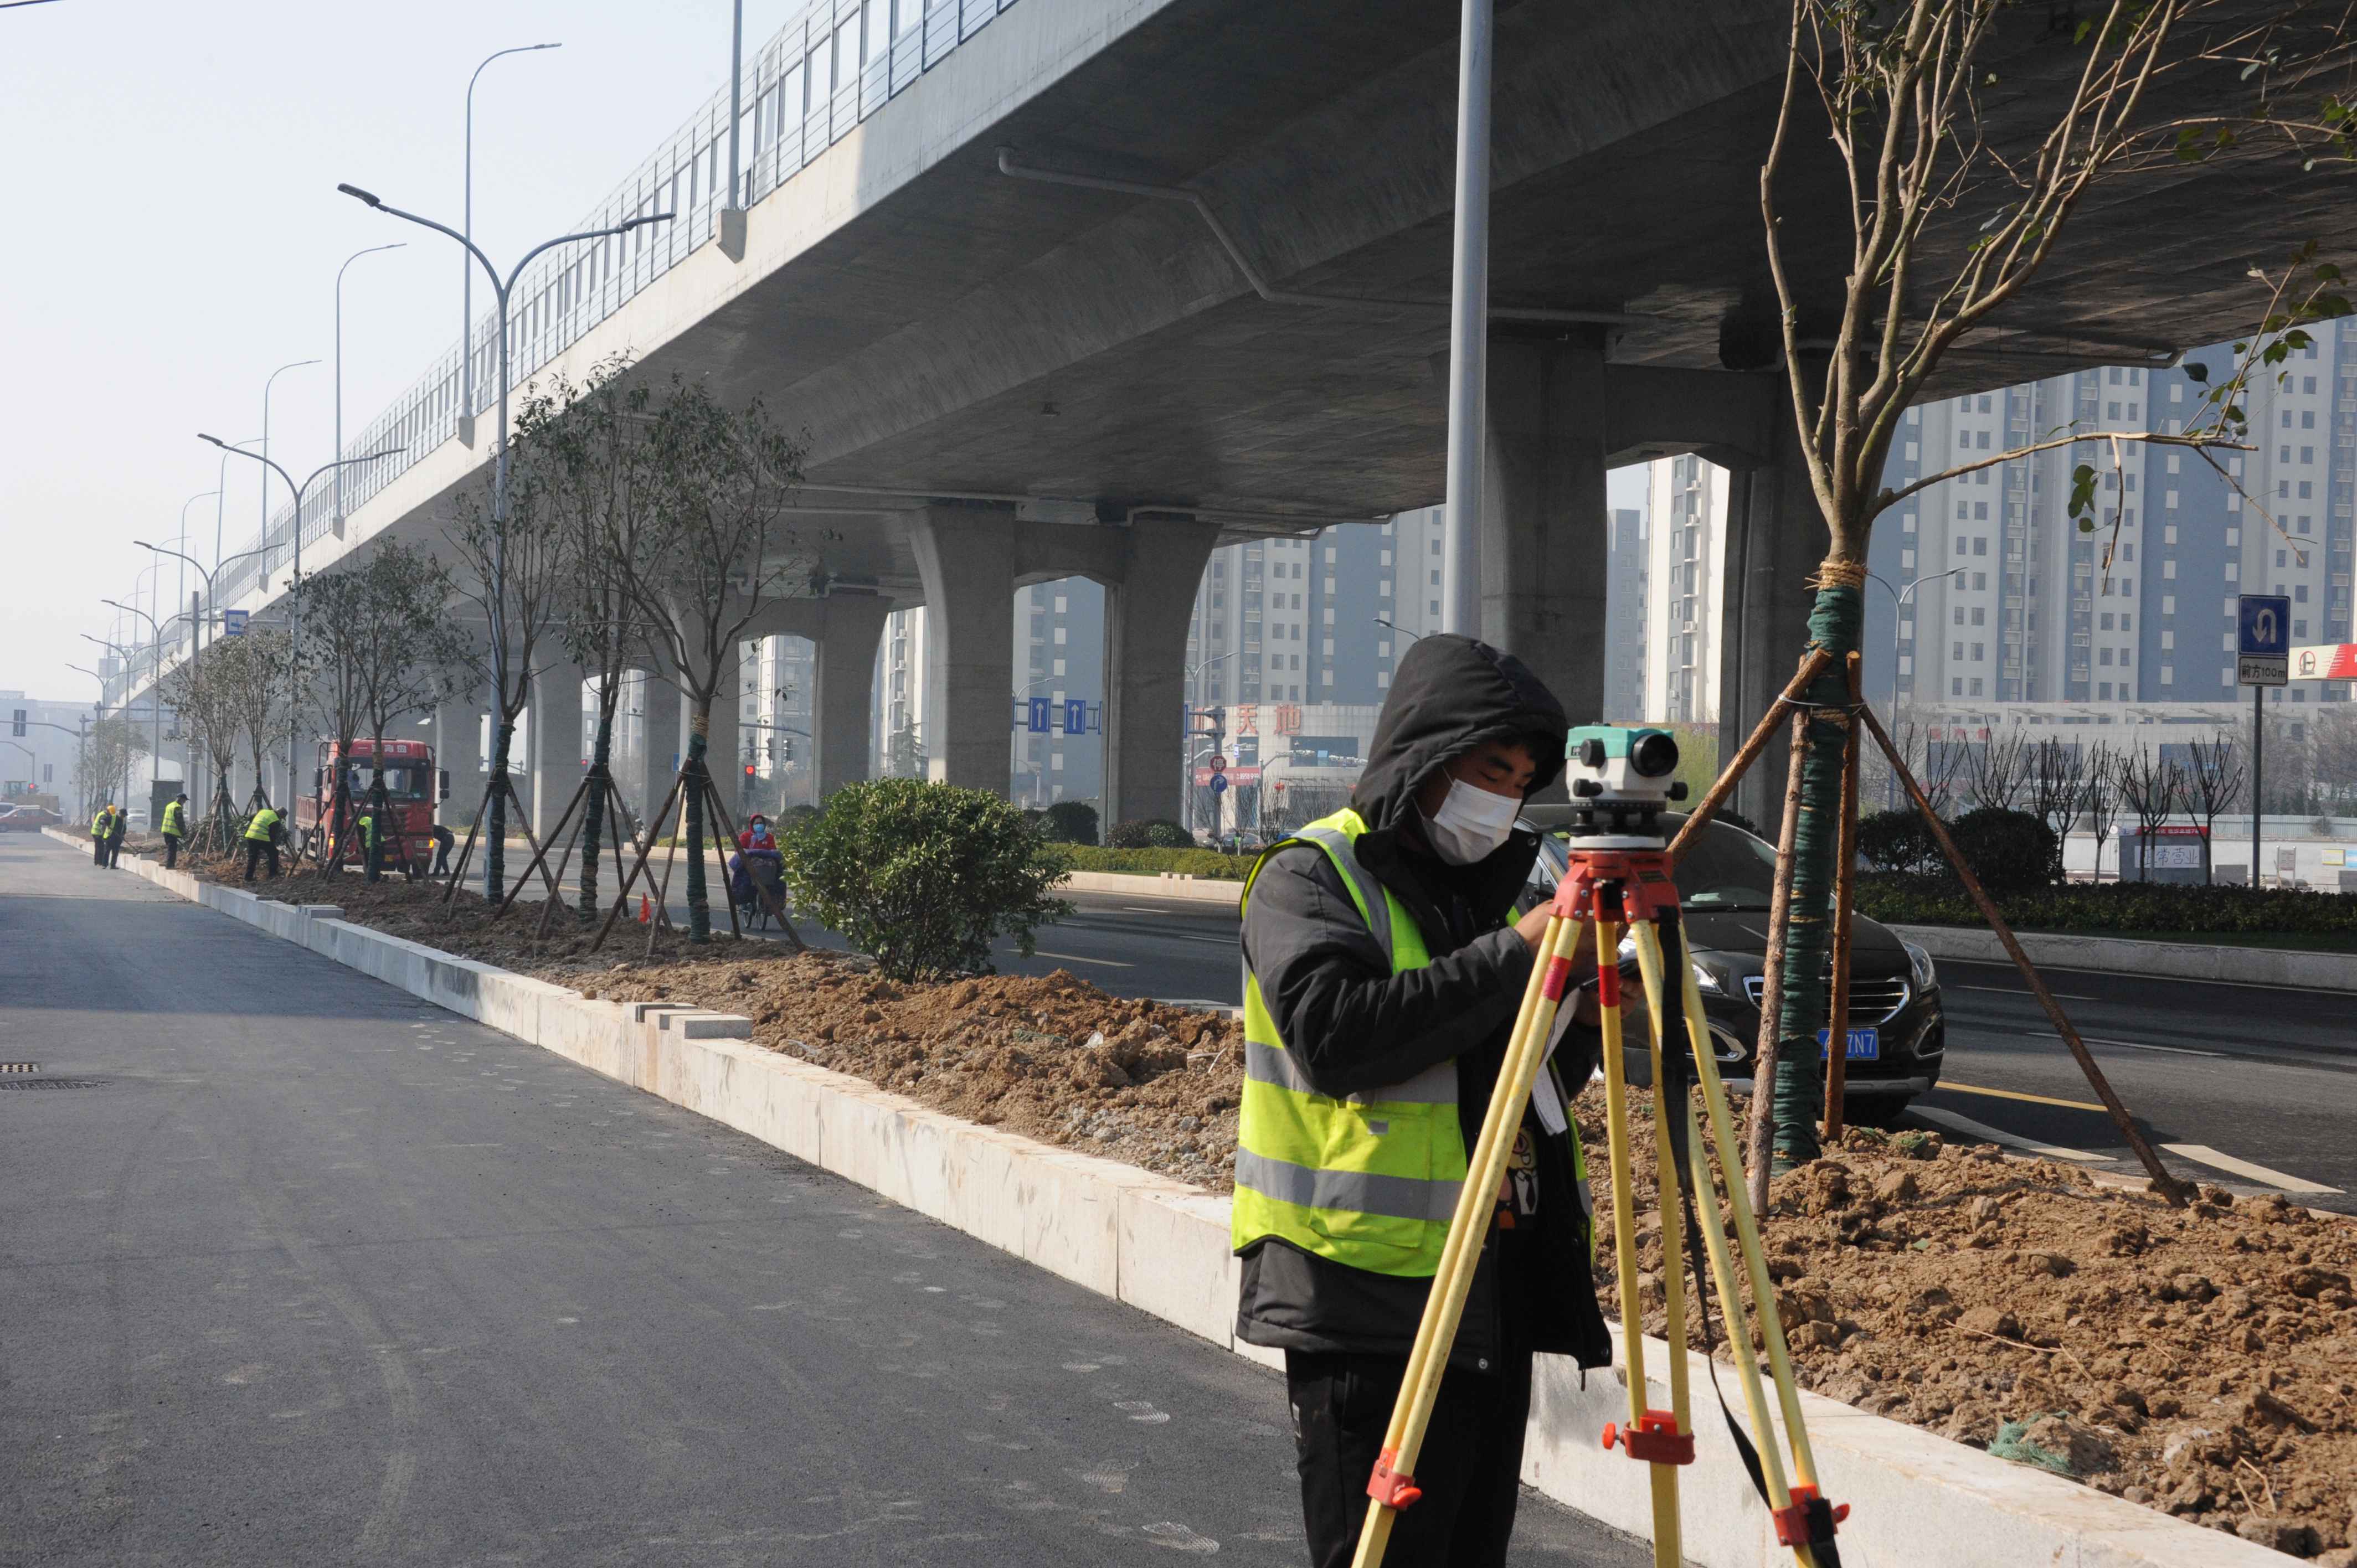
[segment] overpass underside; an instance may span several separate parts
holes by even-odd
[[[554,359],[576,382],[608,354],[629,351],[645,379],[703,378],[731,403],[759,396],[810,443],[799,553],[815,564],[819,596],[779,602],[747,631],[806,634],[820,646],[818,766],[824,787],[864,773],[873,658],[887,609],[928,604],[927,747],[937,778],[1005,789],[1014,589],[1075,574],[1108,585],[1107,808],[1114,818],[1175,814],[1181,778],[1178,714],[1188,613],[1206,555],[1218,541],[1382,517],[1441,499],[1458,6],[1439,0],[1018,0],[750,210],[741,261],[707,242]],[[1824,533],[1793,443],[1760,233],[1757,169],[1775,113],[1788,12],[1780,0],[1523,0],[1498,13],[1488,508],[1480,521],[1480,631],[1538,667],[1577,714],[1601,711],[1607,467],[1641,456],[1696,449],[1738,472],[1722,612],[1736,618],[1720,687],[1730,726],[1758,714],[1791,672]],[[2159,174],[2097,191],[2040,286],[1952,368],[1943,392],[1990,386],[2216,338],[2246,325],[2261,305],[2243,270],[2313,235],[2330,250],[2357,222],[2294,162]],[[1845,190],[1821,135],[1802,137],[1785,202],[1789,263],[1830,319],[1849,254]],[[389,534],[430,542],[486,455],[450,438],[355,515],[344,549]],[[2005,90],[1986,105],[1993,134],[2026,134],[2077,60],[2028,9],[2003,52]],[[2215,216],[2231,201],[2284,236],[2229,252]],[[2171,112],[2233,93],[2231,71],[2172,85]],[[1935,231],[1927,276],[1971,240]],[[555,736],[551,766],[577,767]]]

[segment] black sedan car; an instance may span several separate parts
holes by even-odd
[[[1674,873],[1695,977],[1718,1067],[1731,1093],[1750,1092],[1775,863],[1775,847],[1740,828],[1712,821],[1683,857]],[[1862,914],[1853,921],[1846,1105],[1850,1121],[1886,1125],[1938,1082],[1943,1060],[1944,1031],[1935,969],[1929,953]],[[1543,835],[1534,890],[1550,897],[1566,867],[1567,806],[1528,807],[1523,823]],[[1624,1032],[1624,1061],[1631,1082],[1650,1082],[1650,1057],[1640,1004],[1632,1006]],[[1664,831],[1674,835],[1684,817],[1665,813]],[[1633,973],[1633,944],[1624,940],[1621,955]]]

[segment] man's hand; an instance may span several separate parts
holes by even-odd
[[[1553,905],[1551,900],[1543,903],[1521,918],[1515,928],[1517,933],[1524,941],[1534,957],[1538,954],[1545,931],[1553,914]]]

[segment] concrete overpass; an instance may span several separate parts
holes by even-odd
[[[1304,531],[1432,503],[1441,496],[1457,6],[1437,0],[822,0],[763,49],[748,74],[748,217],[722,233],[726,94],[707,104],[580,227],[675,209],[673,225],[545,261],[518,291],[514,381],[630,353],[647,376],[703,376],[730,401],[759,394],[810,439],[804,548],[817,565],[815,596],[781,604],[755,631],[796,631],[820,643],[819,771],[829,787],[865,768],[869,671],[887,607],[931,606],[927,707],[946,727],[928,739],[937,778],[1004,789],[1014,588],[1074,574],[1108,585],[1107,806],[1115,818],[1176,813],[1185,618],[1207,552],[1221,539]],[[1579,712],[1601,696],[1606,468],[1643,456],[1701,449],[1741,476],[1726,584],[1728,725],[1758,713],[1789,672],[1823,536],[1792,448],[1759,228],[1756,172],[1774,110],[1788,15],[1781,0],[1605,0],[1572,8],[1521,0],[1498,15],[1489,508],[1479,527],[1481,633],[1529,658]],[[2040,286],[1949,371],[1945,392],[2001,384],[2078,365],[2152,359],[2244,328],[2260,304],[2243,271],[2314,236],[2330,251],[2357,227],[2321,174],[2250,158],[2124,181],[2091,200]],[[433,541],[457,491],[480,480],[489,430],[464,430],[455,347],[350,449],[409,448],[371,475],[340,532],[326,498],[302,519],[307,572],[384,537]],[[1787,204],[1792,265],[1830,312],[1847,257],[1845,192],[1826,153],[1806,137]],[[2076,59],[2039,16],[2006,38],[1988,111],[1996,130],[2032,124]],[[286,574],[284,552],[228,585],[232,600],[261,610]],[[2240,90],[2230,70],[2174,84],[2171,110],[2222,102]],[[577,769],[557,702],[534,746],[552,768]],[[491,407],[490,327],[477,344],[479,402]],[[1972,236],[1961,226],[1929,247],[1952,259]]]

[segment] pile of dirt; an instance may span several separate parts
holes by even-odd
[[[1803,1385],[1839,1401],[2077,1478],[2107,1492],[2301,1556],[2357,1564],[2357,1226],[2316,1217],[2278,1197],[2240,1200],[2216,1187],[2188,1210],[2052,1163],[2007,1159],[1996,1146],[1946,1146],[1937,1134],[1851,1131],[1840,1149],[1774,1182],[1766,1240],[1777,1303]],[[1648,1332],[1662,1333],[1660,1233],[1650,1179],[1634,1181]],[[1578,1108],[1590,1149],[1603,1146],[1601,1090],[1590,1090]],[[1636,1170],[1652,1171],[1650,1100],[1639,1094]],[[1599,1251],[1599,1285],[1611,1299],[1614,1262],[1608,1232]],[[1598,1172],[1598,1208],[1609,1227],[1609,1183]]]
[[[2278,1197],[2239,1200],[2213,1187],[2188,1211],[2060,1165],[1944,1144],[1936,1134],[1856,1132],[1826,1157],[1777,1181],[1766,1226],[1778,1302],[1803,1384],[1832,1398],[2080,1479],[2125,1498],[2342,1568],[2357,1565],[2357,1226],[2315,1217]],[[678,933],[630,925],[597,953],[569,911],[538,939],[539,908],[522,904],[494,925],[471,892],[447,909],[430,885],[303,877],[266,895],[339,904],[354,920],[613,1000],[673,1000],[751,1016],[756,1044],[877,1083],[949,1113],[1228,1191],[1243,1065],[1240,1026],[1210,1014],[1108,996],[1067,973],[898,985],[862,957],[729,940],[693,948]],[[1645,1329],[1662,1332],[1660,1226],[1652,1220],[1651,1101],[1632,1095]],[[1598,1214],[1609,1227],[1601,1090],[1591,1087],[1576,1107],[1596,1168]],[[1609,1310],[1617,1305],[1609,1234],[1598,1248],[1598,1287]]]

